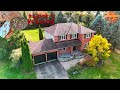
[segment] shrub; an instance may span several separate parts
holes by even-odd
[[[9,59],[11,60],[10,68],[18,68],[20,66],[21,54],[21,49],[20,48],[18,49],[13,49],[11,54],[10,55]]]
[[[97,63],[93,58],[92,56],[88,55],[86,56],[85,57],[85,64],[88,66],[95,66]]]

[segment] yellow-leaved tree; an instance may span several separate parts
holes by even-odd
[[[106,38],[104,38],[100,35],[94,35],[94,36],[89,43],[88,47],[87,45],[87,50],[88,54],[90,54],[92,56],[93,60],[97,61],[96,62],[100,60],[104,60],[108,58],[109,57],[111,52],[110,49],[111,44],[108,42]]]

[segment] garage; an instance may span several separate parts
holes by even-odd
[[[57,60],[57,52],[58,50],[56,45],[52,39],[46,39],[36,42],[29,42],[29,45],[30,51],[33,57],[33,64],[37,65],[38,64],[45,63],[49,61],[52,61]]]
[[[45,54],[41,54],[43,55],[34,56],[34,64],[38,64],[41,63],[46,62],[46,58]]]
[[[49,61],[57,59],[57,52],[53,52],[51,53],[47,53],[47,61]]]

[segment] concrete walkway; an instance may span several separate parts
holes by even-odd
[[[67,70],[71,67],[76,66],[74,65],[78,63],[82,60],[84,60],[84,58],[80,59],[74,59],[70,61],[64,62],[60,62],[65,69],[66,70]]]
[[[62,65],[61,65],[59,61],[51,61],[53,62],[44,63],[46,64],[37,65],[36,64],[35,69],[38,79],[68,79],[68,76],[66,71]]]

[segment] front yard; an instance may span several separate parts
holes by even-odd
[[[69,78],[72,79],[120,79],[120,54],[112,53],[110,57],[109,56],[109,60],[106,60],[104,66],[98,67],[94,68],[96,67],[83,67],[79,65],[75,65],[77,66],[71,68],[68,70]]]

